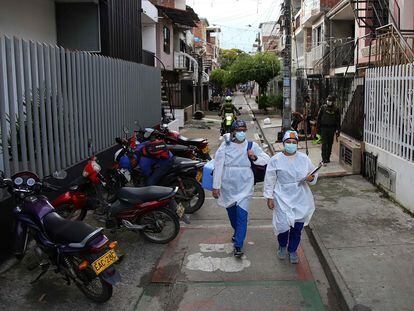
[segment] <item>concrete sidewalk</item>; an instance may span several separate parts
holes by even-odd
[[[312,243],[316,249],[332,286],[339,292],[344,305],[351,310],[413,310],[414,300],[413,292],[414,268],[413,260],[414,252],[413,218],[405,213],[400,207],[386,198],[374,186],[358,175],[320,179],[317,185],[312,188],[316,203],[316,210],[307,232]],[[321,175],[330,176],[340,174],[341,168],[334,157],[334,163],[321,170]],[[309,155],[315,164],[320,160],[320,148],[311,146]],[[262,130],[269,141],[273,141],[277,135],[274,129],[270,132],[269,127]],[[266,117],[257,116],[259,123]],[[303,141],[300,145],[303,152]]]

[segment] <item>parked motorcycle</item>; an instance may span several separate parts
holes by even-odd
[[[190,146],[194,147],[195,153],[197,158],[204,161],[208,161],[211,160],[210,151],[207,139],[201,138],[188,138],[175,131],[171,131],[167,125],[162,124],[159,129],[154,129],[150,128],[140,129],[136,131],[138,140],[142,142],[147,140],[156,138],[161,139],[168,145],[175,145]]]
[[[199,182],[201,179],[203,163],[199,161],[190,160],[186,158],[174,157],[170,167],[157,184],[160,186],[177,187],[178,191],[176,197],[176,201],[184,206],[186,215],[196,212],[203,205],[205,198],[205,193]],[[108,194],[107,198],[108,202],[112,202],[116,200],[117,196],[117,191],[131,182],[136,187],[142,187],[146,185],[146,176],[142,173],[137,165],[137,159],[135,150],[131,148],[127,141],[117,138],[116,140],[121,148],[116,152],[114,165],[107,175],[107,188]]]
[[[38,281],[53,265],[55,273],[60,273],[70,285],[71,281],[90,299],[99,303],[109,300],[112,295],[112,286],[121,280],[113,265],[118,259],[116,252],[117,242],[109,242],[108,238],[102,233],[103,228],[95,228],[85,223],[66,220],[58,215],[46,197],[41,195],[41,191],[55,191],[59,189],[41,180],[36,174],[25,171],[13,175],[11,179],[5,179],[2,171],[0,175],[0,188],[6,188],[13,198],[15,221],[15,255],[21,259],[26,252],[29,235],[34,238],[36,245],[34,250],[39,259],[40,274],[32,283]]]
[[[180,229],[179,219],[184,215],[184,207],[177,205],[174,199],[178,189],[174,189],[170,187],[161,187],[157,186],[138,188],[117,188],[116,199],[112,205],[103,200],[103,191],[106,186],[105,179],[100,173],[101,169],[95,156],[91,156],[83,171],[82,177],[78,178],[70,190],[56,198],[52,203],[58,213],[65,217],[71,217],[77,220],[84,220],[88,210],[93,210],[96,215],[102,220],[106,222],[106,227],[112,229],[126,228],[134,231],[138,231],[142,233],[143,237],[151,242],[163,244],[173,240],[177,235]]]

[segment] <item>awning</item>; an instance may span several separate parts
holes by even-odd
[[[157,7],[160,13],[164,13],[167,17],[173,21],[174,23],[192,27],[196,27],[196,22],[200,21],[197,15],[191,7],[187,6],[185,10],[176,9],[157,5],[156,7]]]

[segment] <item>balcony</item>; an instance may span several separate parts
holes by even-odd
[[[321,9],[321,0],[304,0],[303,2],[303,6],[302,11],[303,9],[302,25],[307,27],[311,26],[314,21],[324,13]]]
[[[311,52],[307,53],[309,54],[309,63],[312,68],[315,64],[317,62],[323,58],[326,50],[326,44],[323,43],[316,46],[313,48],[312,48]]]
[[[198,81],[198,62],[190,55],[186,53],[182,52],[174,52],[174,69],[188,73],[192,73],[192,78],[194,81]]]

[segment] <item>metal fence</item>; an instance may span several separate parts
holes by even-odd
[[[55,46],[14,38],[0,36],[0,88],[1,142],[0,167],[8,175],[21,170],[28,170],[36,172],[42,176],[48,175],[54,171],[67,168],[88,157],[88,139],[92,139],[96,151],[101,151],[113,145],[114,137],[121,135],[123,126],[133,127],[136,120],[143,126],[149,126],[157,124],[161,118],[160,73],[158,69],[139,64],[82,52],[69,51]]]
[[[409,161],[414,161],[414,75],[413,64],[402,65],[376,68],[367,70],[365,84],[365,121],[364,138],[367,143],[371,144]]]

